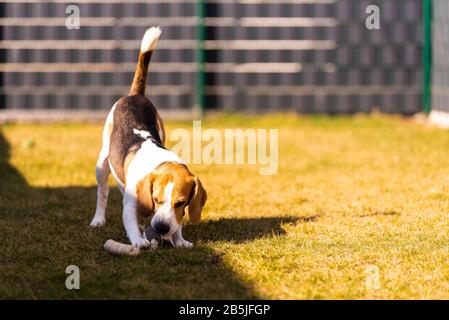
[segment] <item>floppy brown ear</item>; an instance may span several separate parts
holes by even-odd
[[[153,214],[154,210],[154,205],[152,197],[152,189],[153,175],[149,174],[139,181],[136,186],[137,202],[137,213],[143,217],[148,217]]]
[[[202,209],[206,202],[207,198],[207,194],[200,180],[196,177],[194,177],[195,185],[194,189],[194,193],[188,207],[189,218],[191,222],[191,223],[195,224],[200,222],[201,218]]]

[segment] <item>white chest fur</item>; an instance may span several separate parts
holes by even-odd
[[[135,157],[131,162],[129,166],[128,171],[126,175],[126,184],[135,186],[138,182],[162,163],[168,161],[183,163],[183,161],[173,152],[159,147],[154,143],[150,140],[146,140],[141,147],[136,153]]]

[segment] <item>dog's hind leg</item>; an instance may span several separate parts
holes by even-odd
[[[103,131],[103,144],[97,161],[96,168],[97,192],[96,212],[89,226],[95,227],[104,226],[106,219],[105,214],[109,192],[108,178],[111,172],[108,159],[109,155],[110,135],[112,131],[113,122],[113,113],[115,108],[115,104],[111,110],[107,118]]]
[[[107,153],[104,150],[104,146],[100,152],[99,157],[97,161],[96,171],[97,187],[97,196],[96,209],[95,214],[91,222],[90,226],[95,227],[103,226],[105,223],[105,214],[107,202],[109,191],[108,178],[110,174],[110,171]]]

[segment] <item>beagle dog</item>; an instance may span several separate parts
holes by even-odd
[[[129,95],[120,99],[114,104],[107,117],[103,131],[102,146],[96,165],[97,195],[96,212],[90,225],[94,227],[103,226],[105,222],[105,213],[109,191],[108,178],[111,172],[123,196],[123,221],[127,236],[132,244],[138,248],[149,247],[150,243],[139,229],[138,216],[151,217],[151,225],[166,240],[170,241],[177,247],[192,247],[191,243],[182,238],[182,222],[186,207],[191,223],[200,222],[202,209],[207,199],[207,194],[200,180],[192,173],[178,156],[165,148],[165,135],[163,122],[154,106],[145,96],[145,88],[149,62],[158,42],[161,32],[158,27],[152,27],[145,32],[141,45],[137,66]]]

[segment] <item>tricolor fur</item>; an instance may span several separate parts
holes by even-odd
[[[98,158],[96,169],[96,174],[98,186],[96,211],[90,226],[102,226],[105,222],[105,212],[109,190],[108,177],[112,173],[123,195],[123,222],[128,237],[132,244],[138,248],[150,246],[149,242],[142,234],[138,225],[138,215],[145,217],[152,217],[151,224],[165,239],[172,241],[177,246],[190,247],[191,243],[183,239],[181,226],[185,210],[187,208],[191,222],[196,223],[200,221],[202,209],[207,199],[207,195],[199,179],[190,172],[186,166],[178,156],[165,148],[165,133],[163,123],[156,109],[149,99],[144,96],[149,62],[156,46],[161,32],[159,28],[154,27],[147,30],[143,38],[136,70],[129,95],[118,100],[112,108],[106,120],[103,132],[103,145]]]

